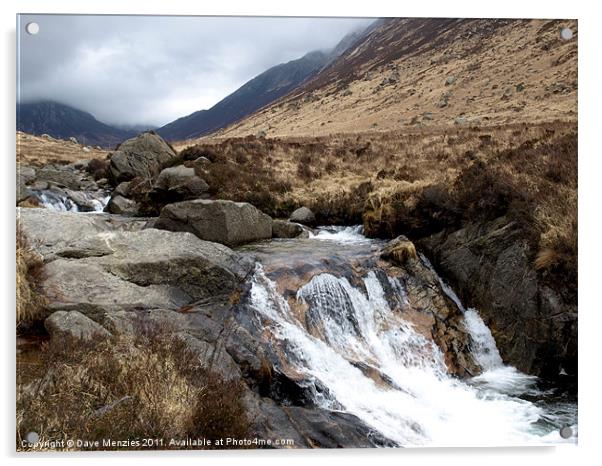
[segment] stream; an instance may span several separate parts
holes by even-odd
[[[374,429],[401,446],[502,446],[551,444],[577,441],[577,405],[575,396],[504,364],[489,329],[475,309],[465,309],[453,290],[439,278],[442,289],[463,313],[464,325],[470,335],[472,356],[482,370],[481,374],[465,380],[449,374],[441,350],[430,340],[417,331],[412,321],[404,317],[404,304],[408,303],[403,281],[388,274],[371,259],[383,241],[366,239],[361,233],[361,227],[323,227],[308,239],[276,240],[250,245],[242,249],[255,253],[259,260],[252,284],[251,297],[256,319],[269,333],[290,366],[289,370],[302,375],[315,403],[323,408],[352,413]],[[560,436],[559,429],[566,426],[571,426],[573,435],[565,440]],[[433,267],[423,255],[418,257],[433,272]]]
[[[503,362],[491,332],[475,309],[466,308],[450,287],[440,278],[427,258],[419,253],[418,260],[437,277],[440,289],[461,312],[465,331],[470,335],[470,354],[481,370],[481,374],[467,378],[460,378],[450,373],[443,352],[410,315],[407,283],[377,260],[384,241],[365,238],[360,226],[352,227],[319,227],[309,238],[279,239],[254,243],[238,248],[241,252],[253,255],[257,261],[251,283],[249,308],[258,328],[263,329],[267,339],[281,357],[283,368],[302,382],[313,403],[321,408],[353,414],[370,427],[399,446],[509,446],[577,443],[577,402],[575,392],[523,373]],[[47,191],[37,195],[45,208],[64,211],[83,211],[73,200]],[[82,193],[92,210],[102,211],[108,199],[104,193]],[[560,428],[569,426],[573,434],[567,439],[560,437]]]

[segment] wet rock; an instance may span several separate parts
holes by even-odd
[[[103,327],[94,321],[79,312],[75,311],[58,311],[53,313],[45,320],[44,324],[50,335],[51,339],[59,343],[66,340],[77,341],[88,341],[98,338],[107,338],[112,335]]]
[[[273,220],[272,227],[272,238],[295,238],[300,237],[309,238],[309,233],[304,228],[304,227],[299,224],[284,220]]]
[[[577,304],[543,284],[532,266],[532,252],[514,223],[503,217],[486,224],[471,224],[453,232],[443,232],[421,240],[420,245],[425,248],[433,258],[440,272],[447,278],[464,301],[478,309],[491,330],[504,361],[527,373],[552,377],[558,376],[560,366],[572,375],[577,373]]]
[[[314,226],[316,221],[315,215],[309,208],[305,207],[300,207],[294,211],[291,215],[289,219],[292,222],[298,223],[309,226]]]
[[[77,207],[79,212],[91,212],[98,211],[102,210],[101,198],[106,198],[105,193],[94,193],[78,191],[64,190],[66,195]]]
[[[381,251],[381,257],[386,260],[390,260],[394,264],[402,266],[406,264],[409,260],[414,260],[418,258],[414,244],[406,237],[401,235],[388,243]]]
[[[162,209],[159,218],[155,224],[156,228],[174,231],[187,231],[206,241],[212,241],[230,246],[234,246],[263,239],[268,239],[272,237],[272,219],[250,204],[221,200],[194,200],[169,204]]]
[[[110,200],[105,210],[110,213],[123,215],[130,216],[134,216],[138,214],[139,210],[138,203],[132,200],[127,198],[120,195],[114,195]]]
[[[109,168],[110,180],[116,185],[123,181],[128,181],[136,177],[148,178],[153,180],[159,175],[160,171],[176,157],[174,150],[159,136],[153,132],[147,132],[139,135],[122,143],[115,152],[110,155],[110,163]]]
[[[188,168],[183,165],[164,169],[159,175],[155,183],[152,194],[165,202],[175,202],[185,200],[198,198],[204,195],[208,196],[209,185],[203,179],[196,175],[194,168]]]
[[[253,432],[260,438],[273,440],[285,438],[292,440],[292,445],[272,446],[276,448],[353,448],[392,447],[396,445],[368,426],[352,414],[330,411],[318,408],[311,409],[295,406],[280,406],[268,398],[262,398],[250,392],[244,400],[251,418]]]

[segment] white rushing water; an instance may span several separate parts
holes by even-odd
[[[491,333],[476,311],[464,309],[456,295],[457,303],[465,314],[465,325],[472,338],[472,352],[484,373],[466,382],[448,375],[440,348],[416,331],[411,323],[390,308],[383,285],[375,272],[369,271],[363,279],[363,288],[354,287],[347,279],[324,273],[315,276],[297,292],[297,301],[307,306],[305,322],[301,322],[258,263],[251,290],[252,305],[261,326],[269,329],[280,344],[294,370],[304,375],[307,380],[328,389],[316,391],[315,402],[326,408],[351,413],[388,438],[403,446],[475,446],[530,445],[562,442],[557,427],[551,426],[564,414],[567,422],[571,419],[572,405],[560,414],[549,413],[535,403],[521,399],[520,395],[542,395],[535,386],[536,379],[503,364]],[[359,231],[338,229],[339,231],[319,232],[314,238],[349,243]],[[397,279],[386,277],[389,290],[393,289],[398,302],[407,303],[404,287]]]
[[[102,192],[74,192],[75,199],[66,193],[61,191],[46,190],[34,193],[43,207],[54,211],[85,212],[102,212],[110,199],[110,195]]]
[[[360,224],[356,226],[342,227],[325,227],[319,228],[316,234],[311,233],[309,238],[320,240],[335,241],[341,243],[358,243],[367,242],[371,241],[363,235],[363,228]]]

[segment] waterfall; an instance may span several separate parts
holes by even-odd
[[[480,365],[493,368],[473,380],[463,381],[449,375],[438,347],[415,330],[411,323],[403,319],[403,313],[392,309],[385,295],[383,278],[373,271],[367,273],[360,286],[354,285],[346,278],[327,273],[318,274],[298,290],[295,300],[307,309],[304,318],[292,312],[289,302],[279,294],[275,283],[265,275],[262,266],[258,264],[252,281],[251,306],[258,324],[270,332],[286,357],[287,364],[304,377],[309,391],[315,394],[314,401],[323,408],[347,412],[355,415],[370,427],[402,446],[526,445],[561,441],[557,431],[541,429],[538,423],[548,415],[543,408],[517,396],[529,390],[533,391],[533,378],[503,365],[498,353],[491,334],[476,312],[467,310],[467,326],[476,343],[474,350]],[[393,278],[385,277],[396,285],[387,289],[403,290],[403,285]],[[401,303],[406,299],[403,292],[395,291]],[[327,390],[310,390],[319,385]],[[504,380],[511,388],[504,390]]]
[[[85,212],[102,212],[110,199],[110,195],[100,191],[96,192],[78,192],[66,191],[55,189],[49,189],[41,191],[34,191],[33,194],[40,202],[43,207],[54,211]]]

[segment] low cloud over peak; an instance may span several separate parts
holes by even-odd
[[[121,125],[161,125],[200,109],[208,108],[252,78],[273,65],[298,58],[311,50],[332,48],[347,32],[367,26],[372,19],[326,18],[123,16],[31,15],[22,15],[20,19],[19,84],[20,101],[54,100],[91,113],[102,122]],[[32,20],[40,24],[40,32],[32,37],[24,32],[24,26]]]

